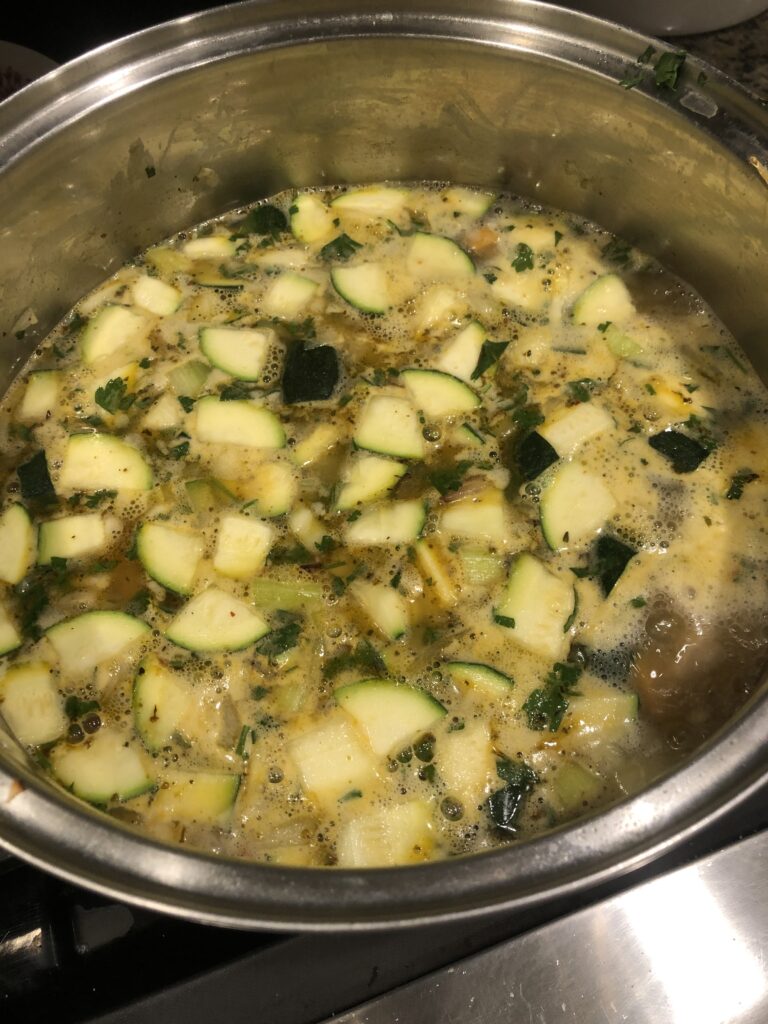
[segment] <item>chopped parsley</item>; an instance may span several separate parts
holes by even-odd
[[[511,262],[513,269],[518,273],[534,269],[534,256],[532,248],[525,243],[520,242],[516,246],[516,254]]]
[[[341,673],[347,671],[354,670],[382,678],[386,677],[388,673],[386,664],[381,656],[367,639],[361,639],[353,650],[346,651],[338,654],[324,662],[322,672],[323,679],[332,680]]]
[[[238,226],[237,237],[244,237],[251,234],[266,236],[276,239],[288,230],[288,223],[285,214],[272,204],[265,204],[253,208]]]
[[[433,470],[429,475],[430,482],[443,496],[449,493],[457,491],[461,486],[464,476],[473,464],[470,460],[460,460],[452,465],[446,467]]]
[[[129,394],[126,380],[121,377],[111,379],[103,386],[96,389],[95,396],[96,403],[108,412],[113,414],[122,411],[127,411],[133,404],[136,398],[135,394]]]
[[[557,663],[545,679],[545,686],[534,689],[523,704],[523,709],[526,714],[529,728],[539,731],[547,730],[554,733],[559,729],[569,705],[569,697],[576,695],[575,687],[583,671],[579,665],[567,663]]]
[[[739,500],[742,496],[744,488],[747,484],[751,483],[759,479],[759,474],[749,470],[745,470],[738,473],[733,476],[725,496],[728,500]]]
[[[495,341],[485,340],[482,345],[478,362],[471,376],[471,380],[475,380],[482,376],[490,367],[497,363],[508,346],[509,342],[505,341],[493,342]]]
[[[686,60],[687,54],[682,51],[675,52],[668,51],[661,54],[654,66],[654,82],[657,87],[673,90],[677,89],[679,77]]]
[[[276,616],[277,626],[255,644],[255,649],[258,653],[271,658],[276,657],[297,646],[300,638],[302,622],[301,617],[288,612],[278,612]]]
[[[354,240],[344,232],[326,244],[320,250],[320,258],[327,261],[334,260],[346,260],[355,254],[356,251],[362,248],[362,244]]]

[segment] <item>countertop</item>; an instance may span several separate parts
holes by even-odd
[[[679,37],[671,42],[716,66],[738,81],[763,102],[768,102],[768,10],[761,15],[740,25],[717,32],[693,36]]]

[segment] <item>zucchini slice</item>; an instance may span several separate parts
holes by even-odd
[[[354,436],[356,447],[396,458],[419,459],[424,457],[425,448],[421,425],[417,413],[408,399],[388,395],[374,395],[369,399],[358,420]]]
[[[565,627],[575,607],[575,593],[573,587],[550,572],[532,555],[524,553],[515,558],[505,588],[494,610],[494,619],[501,625],[508,628],[510,637],[525,649],[554,661],[561,659],[566,653],[569,641]]]
[[[234,255],[236,246],[234,241],[230,237],[221,235],[209,235],[195,238],[186,242],[182,247],[181,251],[183,255],[196,260],[225,260]]]
[[[18,648],[22,643],[22,636],[18,631],[4,603],[0,600],[0,656]]]
[[[480,218],[488,211],[496,198],[496,193],[481,192],[474,189],[463,187],[452,187],[445,192],[445,197],[449,207],[471,217]]]
[[[163,820],[224,826],[231,815],[241,782],[241,775],[225,772],[201,772],[176,771],[164,773],[150,812]]]
[[[426,520],[426,509],[424,503],[419,498],[405,501],[385,503],[365,512],[357,519],[346,527],[345,540],[349,546],[380,546],[406,544],[416,540],[424,527]]]
[[[351,584],[349,592],[375,626],[390,640],[395,640],[401,637],[407,632],[409,624],[409,612],[407,600],[396,590],[386,584],[358,580]]]
[[[486,664],[469,662],[453,661],[447,663],[446,667],[454,681],[469,688],[478,693],[481,697],[493,700],[509,700],[513,695],[514,681],[512,677]]]
[[[274,347],[276,338],[275,332],[269,329],[241,328],[221,326],[202,328],[199,333],[200,347],[201,351],[212,365],[237,379],[248,381],[260,381],[270,350]]]
[[[604,322],[619,323],[626,321],[634,315],[635,310],[629,291],[621,278],[614,274],[609,274],[599,277],[589,285],[576,300],[573,307],[572,316],[574,323],[592,327],[596,327]]]
[[[58,488],[62,491],[96,491],[100,490],[139,491],[149,490],[153,484],[152,471],[140,452],[122,439],[108,434],[95,433],[74,435],[68,438],[59,475]]]
[[[280,581],[262,577],[253,580],[249,586],[249,596],[256,607],[274,610],[296,611],[301,609],[319,607],[323,601],[323,584],[301,579],[295,582]]]
[[[340,830],[337,842],[338,865],[345,868],[368,868],[410,864],[428,860],[434,845],[432,814],[429,803],[422,800],[411,800],[406,802],[382,807],[357,817],[344,824]]]
[[[291,272],[287,272],[277,276],[264,294],[261,304],[261,311],[265,317],[275,317],[291,321],[297,319],[320,290],[320,286],[316,280]]]
[[[334,215],[319,196],[309,193],[303,193],[296,197],[291,207],[290,214],[290,224],[293,235],[301,242],[310,245],[327,240],[335,230]]]
[[[435,761],[447,794],[458,798],[468,810],[473,810],[481,805],[490,791],[496,777],[496,767],[488,723],[475,720],[466,723],[463,729],[439,735],[436,746]]]
[[[49,755],[53,773],[62,784],[77,796],[92,803],[103,805],[115,799],[125,801],[148,791],[154,786],[154,780],[148,771],[139,749],[130,743],[126,734],[110,727],[102,727],[96,734],[77,746],[58,744]]]
[[[176,312],[182,301],[182,293],[176,288],[157,278],[142,274],[134,283],[131,289],[132,298],[134,303],[143,309],[158,316],[169,316]]]
[[[487,333],[480,323],[473,320],[445,345],[437,361],[437,368],[442,371],[466,382],[470,381],[478,363],[483,344],[487,339]]]
[[[328,532],[322,523],[307,506],[300,505],[293,510],[288,519],[288,527],[303,547],[313,555],[319,550],[324,538]]]
[[[542,490],[539,507],[542,530],[547,543],[552,550],[564,550],[593,535],[602,528],[617,508],[616,499],[601,478],[589,472],[577,463],[568,463],[558,469],[551,480]]]
[[[19,583],[27,573],[34,560],[35,554],[35,528],[25,508],[19,504],[13,504],[6,508],[0,517],[0,581],[13,585]]]
[[[374,752],[380,756],[396,754],[416,735],[427,730],[447,714],[446,708],[430,694],[416,687],[388,680],[366,679],[335,689],[334,694],[335,701],[361,726]]]
[[[175,366],[168,374],[168,380],[171,388],[176,396],[198,397],[210,373],[210,367],[200,360],[192,359]]]
[[[361,455],[344,465],[341,480],[334,506],[336,510],[345,511],[378,499],[388,492],[406,472],[406,466],[394,460],[374,455]]]
[[[120,358],[126,362],[133,358],[141,358],[149,354],[148,330],[150,325],[142,316],[121,305],[106,305],[91,318],[82,333],[79,344],[82,360],[86,366],[92,366],[107,357]]]
[[[352,789],[363,790],[377,778],[375,760],[370,751],[358,737],[354,726],[337,712],[316,728],[299,735],[289,742],[288,747],[291,757],[299,771],[304,789],[312,799],[322,806],[334,808],[337,800]]]
[[[265,462],[259,466],[258,473],[245,485],[246,496],[251,499],[246,506],[248,511],[267,518],[273,518],[289,512],[298,496],[299,484],[292,466],[285,462]]]
[[[32,373],[27,382],[22,399],[15,413],[16,418],[23,423],[38,423],[43,421],[55,412],[57,408],[61,379],[60,371],[53,370],[47,370]]]
[[[428,418],[440,418],[462,412],[468,412],[476,408],[481,404],[478,395],[465,383],[456,377],[438,370],[407,369],[400,373],[400,379],[405,386],[416,407],[422,410]]]
[[[159,522],[150,522],[142,525],[137,532],[136,548],[139,559],[149,575],[162,585],[177,593],[186,595],[191,592],[204,548],[202,537],[193,532],[182,528]]]
[[[340,437],[338,428],[331,424],[321,423],[291,449],[289,453],[292,462],[299,467],[304,467],[317,461],[327,454],[339,441]]]
[[[0,680],[0,712],[11,731],[22,744],[31,746],[49,743],[59,738],[67,730],[68,720],[64,712],[62,699],[52,678],[50,666],[42,661],[13,665]]]
[[[444,607],[451,607],[457,604],[459,596],[453,584],[450,573],[444,562],[445,556],[438,551],[436,545],[426,539],[419,539],[414,545],[416,564],[424,580],[426,589],[425,594],[434,596],[438,604]]]
[[[363,263],[352,266],[335,266],[331,271],[331,283],[338,294],[351,305],[364,312],[378,314],[386,313],[392,303],[392,299],[388,280],[384,267],[377,263]]]
[[[405,190],[400,188],[385,186],[372,186],[346,192],[332,200],[331,205],[332,210],[372,218],[378,217],[386,219],[396,217],[404,208],[409,193]]]
[[[56,624],[46,631],[46,635],[57,654],[62,673],[80,676],[86,675],[102,664],[114,660],[128,648],[149,637],[151,631],[146,622],[120,611],[98,610],[84,613]]]
[[[221,515],[213,558],[214,569],[223,575],[235,579],[248,579],[258,574],[264,566],[274,535],[273,528],[257,519],[232,512]]]
[[[448,504],[441,513],[440,522],[440,532],[446,535],[476,540],[485,540],[498,543],[506,543],[509,538],[509,527],[506,507],[502,492],[494,487],[489,487],[477,494]]]
[[[169,393],[164,393],[149,409],[140,422],[140,429],[152,432],[161,432],[175,430],[181,426],[183,415],[182,409],[177,398]]]
[[[190,600],[171,622],[166,630],[166,637],[179,646],[198,652],[235,651],[249,646],[269,632],[269,625],[258,613],[242,601],[216,587],[212,586]]]
[[[459,280],[471,278],[475,273],[475,267],[469,255],[454,241],[445,237],[417,231],[411,239],[406,258],[406,269],[411,276],[420,280]]]
[[[168,745],[179,730],[186,711],[191,701],[189,687],[183,678],[168,668],[153,654],[141,661],[133,686],[133,714],[136,730],[148,750],[153,753],[158,752]]]
[[[559,457],[563,458],[571,455],[588,440],[614,427],[614,420],[604,408],[590,401],[581,403],[566,409],[537,428],[537,433],[545,439],[556,451]]]
[[[224,444],[233,444],[256,448],[282,448],[285,444],[285,431],[277,416],[265,407],[247,400],[221,401],[212,395],[199,400],[196,405],[196,435],[201,442]]]
[[[108,544],[108,533],[102,516],[96,513],[67,516],[44,522],[39,527],[38,553],[37,562],[47,566],[53,558],[76,559],[85,557],[101,552]]]

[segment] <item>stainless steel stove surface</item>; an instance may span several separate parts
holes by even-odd
[[[768,829],[768,786],[706,833],[622,882],[594,890],[577,904],[550,904],[522,915],[485,918],[396,932],[290,935],[236,931],[192,924],[95,895],[9,857],[0,860],[0,1020],[5,1024],[41,1019],[55,1011],[57,1024],[192,1024],[222,1020],[234,1024],[314,1024],[448,965],[556,919],[566,920],[579,909],[717,850],[744,836]],[[507,1022],[528,1021],[527,1011],[518,1017],[510,1005]],[[618,1014],[598,1018],[616,1022],[627,1019]],[[587,1014],[574,1020],[592,1023]],[[760,837],[768,851],[768,833]]]

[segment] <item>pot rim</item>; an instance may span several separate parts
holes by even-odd
[[[0,844],[39,867],[100,892],[145,907],[216,925],[296,931],[367,929],[424,924],[523,908],[625,877],[699,833],[750,796],[768,776],[763,750],[768,742],[768,692],[754,696],[740,714],[686,764],[636,795],[590,817],[519,845],[419,866],[364,870],[285,868],[180,851],[139,835],[42,781],[31,767],[18,767],[0,752]],[[300,15],[300,0],[251,0],[173,21],[108,44],[50,73],[0,105],[0,172],[65,125],[131,91],[202,64],[279,47],[381,36],[452,40],[566,62],[618,82],[652,39],[602,20],[532,0],[484,0],[482,9],[468,15],[457,0],[423,0],[418,9],[396,0],[382,13],[374,0],[318,0],[311,16]],[[708,74],[708,93],[719,115],[681,103],[691,91],[664,95],[643,84],[638,90],[649,100],[670,107],[739,158],[768,161],[768,113],[722,73],[693,58],[689,65]]]

